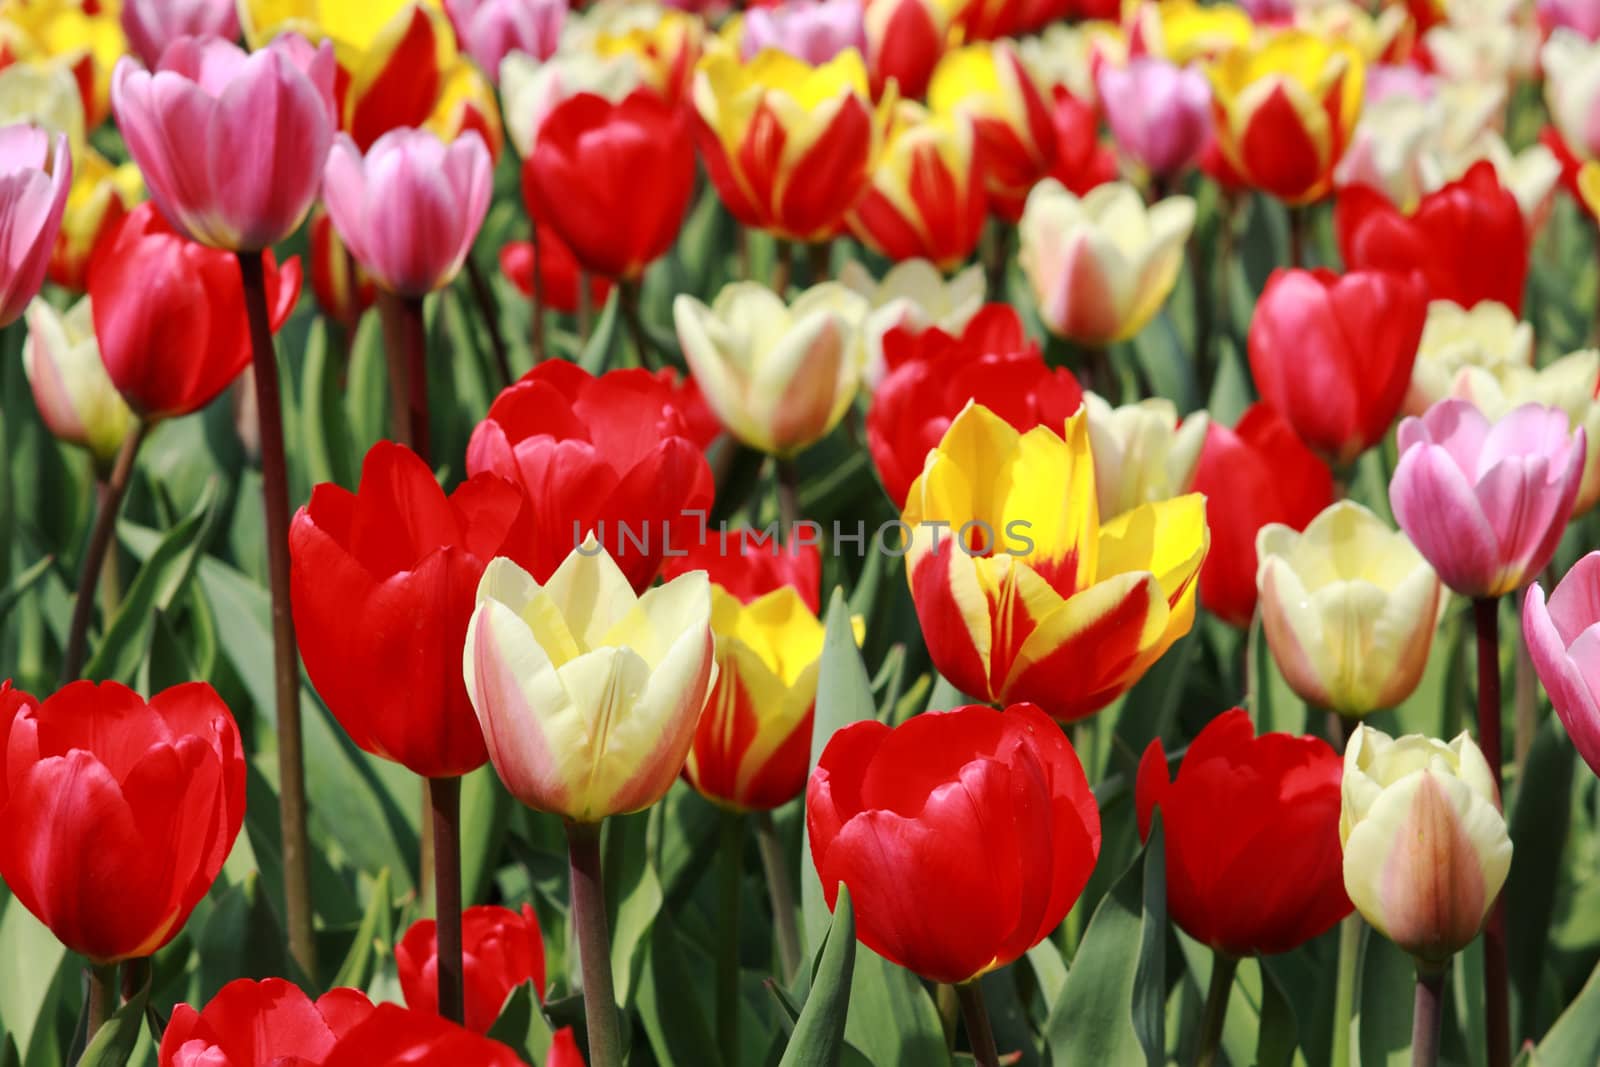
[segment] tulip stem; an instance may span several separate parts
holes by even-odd
[[[808,251],[808,255],[810,274],[810,285],[816,285],[831,279],[832,275],[832,240],[824,240],[810,245]]]
[[[427,782],[435,847],[434,862],[436,910],[437,972],[439,1013],[444,1017],[459,1024],[464,1023],[464,980],[462,934],[462,891],[460,857],[460,779],[455,777],[431,778]]]
[[[1501,797],[1502,787],[1501,685],[1499,653],[1499,600],[1493,596],[1474,599],[1473,606],[1477,637],[1478,723],[1479,746],[1494,778],[1497,799]],[[1485,1019],[1489,1067],[1507,1067],[1510,1059],[1510,1039],[1505,904],[1503,891],[1492,907],[1484,937]],[[1419,1006],[1421,995],[1419,978]]]
[[[289,515],[286,458],[277,361],[271,330],[264,281],[263,252],[238,252],[251,339],[260,436],[263,502],[268,555],[273,637],[276,722],[278,749],[281,844],[287,929],[291,954],[307,977],[317,975],[309,869],[309,854],[299,691],[299,670],[290,600]]]
[[[135,424],[118,453],[109,476],[96,486],[97,513],[85,551],[64,653],[62,676],[63,685],[77,679],[86,658],[88,629],[93,610],[99,577],[112,545],[116,523],[131,476],[137,454],[148,431],[148,425],[141,421]]]
[[[1011,226],[1002,220],[991,219],[987,232],[983,258],[985,267],[987,297],[990,302],[1006,302],[1006,279],[1010,246]]]
[[[724,1065],[741,1063],[739,1038],[740,984],[739,949],[739,911],[744,839],[744,817],[742,813],[723,810],[720,814],[721,829],[718,862],[718,927],[719,933],[716,962],[716,1021],[719,1047]]]
[[[590,1067],[619,1067],[622,1061],[618,1013],[614,990],[610,951],[610,942],[601,867],[601,823],[582,823],[568,820],[566,824],[571,877],[570,900],[575,931],[579,945]]]
[[[586,345],[590,337],[593,317],[591,282],[591,274],[586,270],[580,269],[578,273],[578,282],[576,316],[576,325],[580,341]]]
[[[1351,1039],[1352,1022],[1355,1016],[1356,981],[1363,929],[1363,921],[1359,913],[1351,912],[1340,921],[1334,1008],[1334,1024],[1330,1060],[1331,1067],[1348,1067],[1351,1063]]]
[[[473,297],[488,334],[494,361],[499,377],[498,388],[505,388],[513,380],[506,345],[500,329],[498,303],[491,286],[476,260],[469,254],[465,261],[466,272]]]
[[[1229,999],[1238,963],[1237,959],[1219,951],[1214,951],[1212,968],[1202,1016],[1198,1048],[1195,1061],[1196,1067],[1211,1067],[1217,1061]]]
[[[384,334],[391,400],[391,426],[395,439],[413,450],[426,462],[431,463],[428,413],[427,342],[422,299],[383,292],[378,297]]]
[[[621,279],[618,286],[619,307],[641,366],[653,370],[661,366],[660,356],[644,325],[640,310],[640,298],[639,283],[637,279]]]
[[[775,244],[773,268],[769,280],[770,286],[779,298],[787,302],[787,293],[793,274],[793,243],[786,239],[778,238]]]
[[[779,513],[783,542],[786,548],[791,544],[795,533],[795,528],[802,516],[799,501],[799,474],[792,460],[775,459]]]
[[[794,891],[782,844],[770,812],[762,811],[755,816],[758,846],[766,878],[776,931],[781,982],[785,985],[792,981],[802,961]]]
[[[979,1067],[998,1067],[999,1058],[979,980],[973,979],[956,986],[966,1032],[973,1056]]]
[[[1441,1027],[1441,1010],[1444,970],[1425,970],[1419,967],[1416,980],[1412,1043],[1412,1067],[1433,1067],[1437,1064]]]
[[[82,1031],[82,1040],[86,1048],[114,1010],[117,996],[117,966],[92,964],[85,968],[86,990]],[[83,1050],[79,1049],[77,1059],[81,1061]]]
[[[531,343],[533,364],[537,365],[545,360],[545,317],[547,302],[542,271],[542,246],[536,221],[532,228],[531,248],[533,257],[531,295]]]
[[[1288,211],[1289,265],[1293,268],[1302,268],[1306,266],[1306,246],[1310,219],[1309,209],[1303,206],[1289,206]]]

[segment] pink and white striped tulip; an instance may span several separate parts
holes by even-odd
[[[1595,773],[1600,776],[1600,550],[1586,555],[1555,586],[1547,602],[1544,590],[1537,582],[1528,589],[1522,612],[1523,631],[1534,668],[1578,753]]]
[[[716,675],[710,584],[705,571],[692,571],[637,596],[607,550],[591,538],[572,551],[543,586],[509,558],[497,558],[485,569],[468,629],[463,658],[464,680],[496,770],[509,791],[527,806],[582,823],[640,810],[657,802],[681,773]]]
[[[419,297],[447,286],[460,270],[485,217],[491,197],[493,164],[488,150],[477,131],[469,131],[447,146],[431,132],[404,127],[382,135],[363,156],[348,135],[339,135],[328,158],[324,176],[324,202],[337,233],[355,260],[380,287],[404,297]]]
[[[58,234],[72,182],[72,165],[66,134],[52,134],[28,123],[0,126],[0,235],[5,235],[0,244],[0,328],[18,319],[42,285]]]
[[[1398,430],[1400,460],[1390,485],[1390,501],[1398,524],[1450,589],[1468,598],[1496,597],[1520,588],[1547,565],[1561,536],[1583,476],[1587,440],[1582,426],[1570,433],[1565,412],[1535,404],[1519,406],[1494,423],[1465,399],[1447,398],[1432,405],[1423,416],[1404,419]]]
[[[1098,92],[1116,143],[1125,155],[1158,177],[1176,176],[1196,161],[1211,137],[1211,91],[1209,81],[1197,66],[1181,67],[1157,56],[1140,56],[1121,66],[1107,63],[1099,67],[1097,77]]]
[[[556,52],[567,10],[566,0],[445,0],[445,9],[463,46],[491,80],[498,80],[501,61],[512,52],[521,52],[541,61],[549,58]]]
[[[212,36],[231,41],[239,36],[240,28],[235,0],[123,0],[121,26],[133,53],[148,67],[156,67],[167,47],[179,38],[187,36]]]
[[[221,38],[182,37],[170,44],[153,73],[128,56],[119,62],[113,74],[112,105],[132,158],[143,173],[153,201],[176,231],[200,243],[228,251],[259,251],[287,237],[301,224],[320,192],[323,168],[337,123],[334,100],[335,57],[330,41],[313,50],[301,37],[287,34],[260,51],[249,53]]]
[[[863,7],[860,0],[808,0],[808,2],[792,2],[772,7],[751,8],[744,14],[742,23],[741,56],[747,62],[764,49],[774,49],[786,52],[813,66],[823,65],[847,48],[854,48],[865,56],[867,48]]]

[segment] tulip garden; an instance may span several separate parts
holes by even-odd
[[[785,0],[777,4],[528,0],[0,0],[0,1067],[999,1067],[1596,1067],[1600,1058],[1600,0]]]

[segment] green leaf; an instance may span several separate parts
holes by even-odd
[[[1370,931],[1365,941],[1358,987],[1358,1005],[1354,1046],[1363,1067],[1404,1061],[1404,1054],[1411,1046],[1412,1011],[1415,987],[1415,966],[1411,958],[1387,939]]]
[[[1554,716],[1546,718],[1532,744],[1516,792],[1509,825],[1515,859],[1505,887],[1510,976],[1523,1017],[1522,1033],[1541,1033],[1552,1020],[1533,1017],[1541,1002],[1539,991],[1547,965],[1550,925],[1562,872],[1562,858],[1571,819],[1571,790],[1575,763],[1574,750]]]
[[[339,378],[341,370],[329,339],[330,324],[319,315],[311,328],[304,354],[301,382],[301,426],[303,446],[300,457],[308,484],[332,482],[353,490],[357,479],[356,451]]]
[[[378,950],[380,931],[392,923],[393,904],[389,871],[385,869],[379,872],[371,890],[367,909],[355,934],[349,951],[331,983],[331,987],[365,988],[370,980]]]
[[[125,1067],[132,1056],[145,1021],[145,1009],[149,999],[151,982],[147,979],[143,987],[108,1019],[92,1037],[76,1067]]]
[[[486,899],[498,857],[501,853],[508,827],[512,801],[491,766],[486,766],[463,777],[461,801],[461,871],[464,906],[471,906]]]
[[[858,946],[850,994],[850,1006],[846,1029],[846,1041],[876,1067],[939,1067],[950,1063],[940,1016],[923,982],[909,971],[884,959],[866,946]],[[893,1020],[893,1025],[886,1025],[884,1020]]]
[[[1116,770],[1131,774],[1136,772],[1139,761],[1150,742],[1164,735],[1175,720],[1179,703],[1185,694],[1185,682],[1203,639],[1202,633],[1192,632],[1180,640],[1162,656],[1134,686],[1123,701],[1115,721],[1112,743],[1108,750],[1102,777]]]
[[[374,313],[363,316],[350,346],[349,365],[344,401],[355,452],[362,455],[375,443],[389,436],[389,402],[388,379],[380,316]]]
[[[36,1026],[48,1032],[53,1014],[52,994],[57,984],[50,980],[60,969],[66,956],[66,948],[14,896],[5,902],[0,919],[0,1022],[25,1053],[33,1042]]]
[[[823,945],[810,990],[780,1063],[780,1067],[830,1067],[838,1062],[842,1054],[856,954],[855,928],[848,889],[841,885],[830,927]]]
[[[554,1036],[545,1017],[534,984],[530,981],[521,984],[509,994],[487,1036],[501,1042],[530,1057],[532,1063],[542,1064],[549,1051]]]
[[[1570,1004],[1538,1045],[1533,1062],[1541,1067],[1566,1067],[1572,1065],[1600,1063],[1600,966],[1596,966],[1577,997]]]
[[[656,1061],[663,1067],[722,1067],[717,1041],[707,1014],[708,1006],[700,994],[712,987],[713,963],[703,953],[691,958],[696,946],[685,939],[668,913],[661,914],[653,926],[648,944],[647,961],[639,980],[635,1007]]]
[[[619,309],[620,295],[619,289],[614,286],[604,307],[595,323],[578,361],[579,365],[591,374],[598,375],[610,368],[620,365],[618,359],[626,345],[621,326],[621,317]]]
[[[54,556],[45,556],[14,577],[6,587],[0,591],[0,619],[5,618],[19,599],[48,574],[56,562]]]
[[[664,898],[659,879],[649,854],[646,837],[648,813],[614,817],[606,819],[603,855],[612,943],[611,950],[617,1002],[626,1011],[631,1005],[631,999],[644,959],[647,937],[661,910]]]

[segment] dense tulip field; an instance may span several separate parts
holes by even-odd
[[[1600,0],[673,0],[0,0],[0,1067],[1392,1067],[1600,1067]]]

